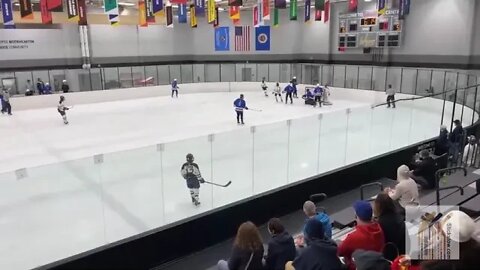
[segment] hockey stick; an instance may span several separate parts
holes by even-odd
[[[225,184],[223,185],[207,181],[204,181],[204,183],[210,184],[216,186],[223,187],[227,187],[233,182],[229,181]]]
[[[263,111],[260,109],[255,109],[249,108],[250,111],[261,112]]]

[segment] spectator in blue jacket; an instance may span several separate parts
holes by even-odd
[[[293,103],[293,99],[292,95],[294,91],[294,88],[292,83],[288,84],[284,89],[285,94],[286,92],[286,97],[285,102],[287,105],[288,99],[289,97],[292,105]]]
[[[297,246],[301,248],[308,244],[308,239],[306,239],[305,234],[308,228],[308,220],[315,219],[321,223],[323,227],[323,232],[326,238],[332,238],[332,226],[330,218],[326,213],[322,212],[317,212],[316,205],[311,201],[306,201],[303,206],[303,210],[307,218],[305,222],[303,230],[303,235],[296,236],[295,242]]]
[[[36,87],[39,95],[45,94],[44,93],[44,88],[45,86],[43,81],[39,78],[37,78],[37,80]]]
[[[246,105],[246,101],[244,100],[244,96],[242,93],[239,98],[234,101],[234,105],[237,117],[237,124],[244,124],[243,116],[243,112],[244,110],[248,110],[248,108]]]

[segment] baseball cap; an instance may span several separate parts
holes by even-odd
[[[353,207],[358,218],[363,221],[370,221],[372,218],[372,207],[370,203],[366,201],[359,200],[354,203]]]

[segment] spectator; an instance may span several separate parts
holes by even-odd
[[[296,259],[291,263],[287,263],[285,270],[316,270],[320,269],[325,270],[339,270],[342,266],[340,261],[336,254],[337,250],[337,247],[334,241],[325,237],[323,229],[323,224],[316,219],[312,218],[307,221],[305,235],[308,240],[308,245]]]
[[[436,187],[436,181],[435,174],[437,169],[435,160],[430,156],[429,150],[422,150],[420,153],[420,157],[418,162],[415,163],[416,167],[414,171],[413,169],[412,176],[416,183],[420,185],[425,189],[432,189]]]
[[[237,232],[236,238],[234,242],[230,259],[228,261],[222,260],[218,261],[217,270],[259,270],[263,269],[263,265],[262,261],[264,250],[260,234],[256,226],[251,222],[243,222],[240,226]]]
[[[52,94],[52,89],[49,83],[47,83],[49,82],[45,83],[44,87],[43,94]]]
[[[385,242],[386,243],[392,242],[398,248],[399,254],[405,254],[405,223],[402,216],[398,213],[396,208],[394,202],[387,193],[383,193],[378,194],[375,200],[373,210],[374,210],[374,214],[384,234]]]
[[[3,114],[5,110],[5,104],[3,96],[3,91],[4,93],[5,89],[2,85],[2,88],[0,92],[1,109],[1,111],[2,115]]]
[[[397,170],[397,179],[398,183],[394,189],[387,187],[385,190],[393,200],[397,202],[397,208],[402,215],[405,215],[405,207],[410,204],[418,204],[419,200],[418,199],[419,196],[417,184],[414,180],[410,178],[410,172],[408,166],[402,164]]]
[[[465,147],[463,153],[463,159],[462,157],[463,165],[466,166],[473,166],[475,162],[476,155],[475,154],[477,151],[477,147],[476,140],[475,136],[472,135],[468,137],[468,143]]]
[[[326,213],[322,212],[317,212],[316,209],[316,205],[311,201],[306,201],[303,206],[303,210],[305,214],[308,218],[305,222],[304,230],[304,234],[306,232],[308,220],[314,218],[318,220],[323,226],[323,231],[325,235],[325,237],[330,238],[332,237],[332,226],[330,218]]]
[[[449,152],[450,150],[450,156],[454,164],[457,164],[459,152],[461,148],[459,148],[463,145],[463,141],[464,131],[460,121],[458,119],[454,121],[455,126],[454,130],[450,133],[449,139],[450,143],[450,147]]]
[[[2,110],[2,114],[6,112],[8,115],[12,115],[11,110],[12,110],[10,102],[10,89],[4,89],[3,92],[3,96],[2,101],[3,99],[2,105],[3,103]]]
[[[354,251],[360,249],[381,252],[385,243],[383,231],[378,223],[372,221],[372,207],[370,203],[366,201],[356,201],[353,206],[356,216],[356,222],[357,224],[354,231],[348,235],[338,248],[338,256],[344,256],[348,269],[355,270],[355,265],[351,258]]]
[[[374,251],[368,251],[359,249],[353,252],[352,256],[355,262],[356,270],[390,270],[390,262],[384,257],[382,253]]]
[[[26,96],[30,96],[33,95],[34,91],[33,85],[31,81],[28,78],[25,85],[25,94]]]
[[[443,124],[440,128],[440,132],[439,136],[436,141],[434,154],[438,156],[440,156],[448,152],[449,147],[448,132],[447,127],[444,125]]]
[[[68,93],[70,88],[69,87],[69,86],[66,80],[64,80],[63,79],[61,88],[63,92],[64,93]]]
[[[37,78],[37,82],[36,85],[39,96],[40,95],[44,94],[44,88],[45,86],[43,81],[39,78]]]
[[[296,251],[294,241],[291,235],[286,231],[278,218],[272,218],[268,223],[268,230],[272,237],[268,244],[268,252],[265,258],[266,266],[266,270],[284,270],[286,262],[291,261],[296,257]]]

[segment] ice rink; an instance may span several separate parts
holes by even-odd
[[[245,117],[246,126],[237,126],[232,103],[240,92],[228,92],[181,94],[177,100],[167,96],[75,105],[75,95],[67,96],[67,103],[75,107],[67,113],[71,125],[65,126],[55,107],[18,111],[11,117],[1,116],[2,144],[0,156],[0,269],[26,269],[41,265],[162,226],[173,226],[176,222],[262,193],[436,136],[440,125],[441,113],[441,101],[420,101],[399,103],[397,109],[371,108],[374,103],[383,100],[384,93],[354,90],[332,89],[331,101],[333,105],[319,108],[303,105],[303,100],[295,99],[293,105],[274,102],[274,97],[264,97],[261,91],[245,91],[248,107],[264,110],[262,112],[246,111]],[[187,153],[193,153],[205,180],[220,182],[232,181],[231,187],[223,188],[202,185],[200,194],[201,206],[194,208],[179,170]],[[369,98],[356,98],[363,95]]]

